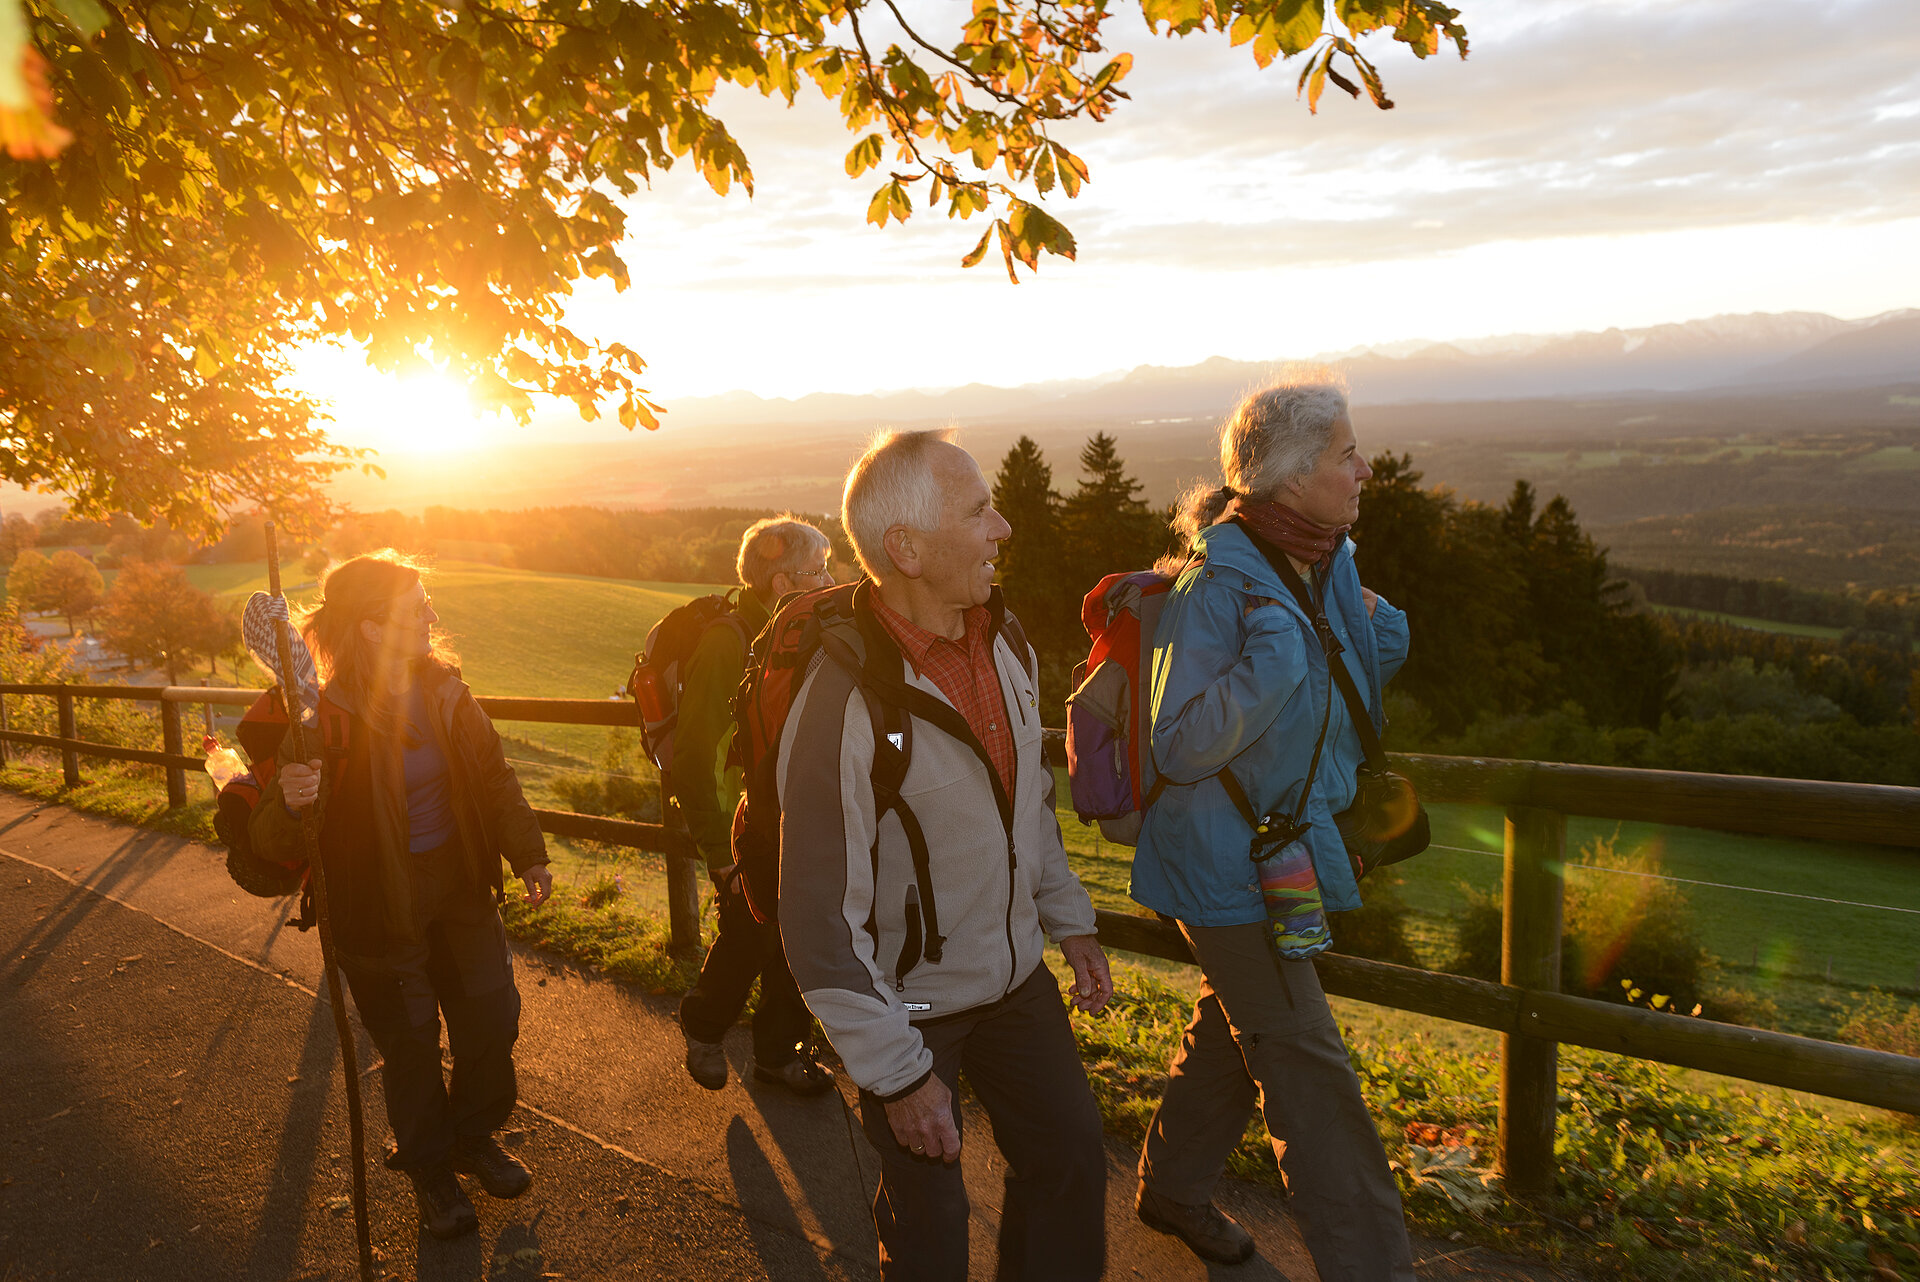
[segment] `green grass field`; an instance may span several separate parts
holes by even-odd
[[[461,660],[463,674],[478,695],[605,698],[620,690],[649,629],[666,613],[695,594],[717,590],[709,586],[615,580],[510,569],[480,563],[449,561],[438,564],[427,580],[433,603]],[[502,732],[559,750],[584,762],[597,761],[606,743],[606,730],[591,727],[503,723]],[[266,587],[265,562],[187,567],[190,580],[204,590],[223,596],[241,596]],[[305,581],[297,568],[288,567],[288,583]],[[311,597],[310,590],[289,592],[297,601]]]
[[[1754,630],[1821,639],[1838,639],[1842,634],[1844,629],[1830,626],[1788,623],[1677,606],[1651,605],[1651,610],[1681,618],[1696,618]]]
[[[1624,823],[1572,816],[1567,827],[1571,861],[1598,839],[1613,838],[1620,850],[1658,850],[1663,875],[1712,885],[1683,884],[1708,951],[1730,966],[1758,965],[1763,971],[1824,974],[1830,958],[1836,982],[1897,987],[1920,986],[1920,854],[1869,846],[1750,836],[1641,823]],[[1468,888],[1498,897],[1502,873],[1503,815],[1493,806],[1437,805],[1432,808],[1434,848],[1400,868],[1399,896],[1417,916],[1441,922],[1465,906]],[[1065,805],[1059,815],[1070,854],[1083,881],[1101,908],[1142,912],[1126,895],[1132,850],[1101,841],[1095,828],[1083,826]],[[1573,867],[1569,878],[1621,876],[1607,870]],[[1423,956],[1428,965],[1444,964],[1446,955]],[[1753,893],[1757,888],[1810,898]],[[1059,796],[1067,796],[1061,770]]]

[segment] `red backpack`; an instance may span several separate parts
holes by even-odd
[[[303,858],[290,863],[265,858],[253,849],[249,832],[250,816],[269,786],[277,769],[277,754],[289,724],[278,687],[262,694],[243,716],[235,732],[251,769],[228,780],[218,793],[214,823],[217,835],[228,849],[227,868],[232,881],[253,896],[276,898],[301,890],[301,916],[291,923],[304,931],[315,923],[307,864]],[[322,692],[318,704],[322,757],[327,760],[342,760],[347,753],[349,717]]]
[[[1085,596],[1081,621],[1093,642],[1087,659],[1073,673],[1074,690],[1067,700],[1067,752],[1071,800],[1081,822],[1098,822],[1103,837],[1120,845],[1136,845],[1146,809],[1155,801],[1163,784],[1145,747],[1151,731],[1150,708],[1151,658],[1155,629],[1175,578],[1153,570],[1110,573]]]
[[[779,893],[779,838],[781,809],[777,777],[780,740],[796,694],[818,661],[836,662],[854,676],[872,719],[875,748],[872,776],[876,823],[889,812],[897,816],[909,843],[924,924],[924,940],[918,953],[931,963],[940,961],[944,940],[939,931],[926,837],[917,819],[900,796],[911,754],[912,720],[894,700],[881,698],[866,668],[871,649],[855,612],[856,583],[788,596],[753,643],[746,671],[733,704],[737,727],[729,760],[743,768],[745,787],[732,824],[732,850],[748,905],[759,922],[777,921]]]

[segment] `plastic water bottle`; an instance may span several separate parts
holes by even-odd
[[[210,752],[205,761],[205,770],[213,782],[216,790],[223,789],[230,780],[246,771],[247,767],[237,752],[230,746],[221,746]]]

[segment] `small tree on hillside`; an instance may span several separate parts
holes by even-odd
[[[108,597],[102,632],[107,643],[129,659],[165,667],[169,684],[178,684],[179,669],[195,654],[204,654],[210,637],[216,633],[221,613],[210,595],[193,586],[178,566],[136,562],[121,570]]]
[[[223,609],[215,602],[213,608],[206,612],[204,632],[196,639],[190,648],[207,658],[209,665],[209,681],[216,679],[218,662],[224,658],[229,660],[237,679],[241,663],[246,659],[242,630],[240,602]]]
[[[150,525],[145,525],[122,512],[110,518],[109,525],[111,532],[106,551],[122,564],[138,561],[182,561],[190,551],[188,541],[175,532],[165,517],[158,518]]]
[[[42,601],[43,585],[50,572],[51,564],[46,556],[28,547],[16,555],[11,563],[7,579],[8,597],[20,612],[37,612],[46,608]]]
[[[45,608],[64,615],[68,624],[70,637],[75,632],[74,619],[80,616],[91,616],[102,602],[105,590],[104,578],[92,561],[71,550],[60,550],[51,558],[48,570],[41,582],[39,594]]]
[[[0,522],[0,564],[10,565],[20,552],[34,548],[39,541],[39,530],[32,521],[16,513],[7,515]]]

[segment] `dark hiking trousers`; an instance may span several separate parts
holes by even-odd
[[[1168,1086],[1149,1126],[1138,1171],[1146,1186],[1167,1200],[1193,1205],[1210,1202],[1229,1154],[1241,1139],[1257,1100],[1291,1194],[1291,1210],[1323,1282],[1415,1282],[1400,1196],[1346,1049],[1311,961],[1278,961],[1262,924],[1208,928],[1180,923],[1204,972],[1200,999],[1170,1071]]]
[[[452,844],[412,855],[416,916],[423,942],[377,957],[339,955],[359,1017],[384,1059],[383,1089],[397,1150],[389,1165],[399,1169],[421,1169],[446,1158],[456,1137],[486,1136],[504,1124],[518,1100],[512,1050],[517,1039],[520,1004],[503,926],[489,889],[461,884],[459,851]],[[453,1060],[450,1081],[442,1075],[441,1016]]]
[[[962,1072],[988,1116],[995,1141],[1007,1164],[996,1277],[1011,1282],[1095,1282],[1105,1265],[1105,1158],[1100,1119],[1055,979],[1044,964],[998,1004],[917,1026],[934,1059],[934,1071],[952,1092],[955,1129],[962,1125],[957,1082]],[[874,1205],[882,1274],[888,1282],[966,1282],[969,1265],[969,1205],[960,1166],[915,1156],[896,1140],[880,1098],[862,1090],[860,1100],[863,1129],[881,1158],[881,1178]]]
[[[752,1023],[755,1062],[762,1068],[776,1070],[795,1059],[809,1039],[812,1021],[782,951],[777,925],[757,922],[743,896],[722,891],[716,897],[719,932],[705,959],[698,979],[683,999],[679,1012],[686,1035],[700,1042],[718,1043],[741,1014],[757,977],[762,992]]]

